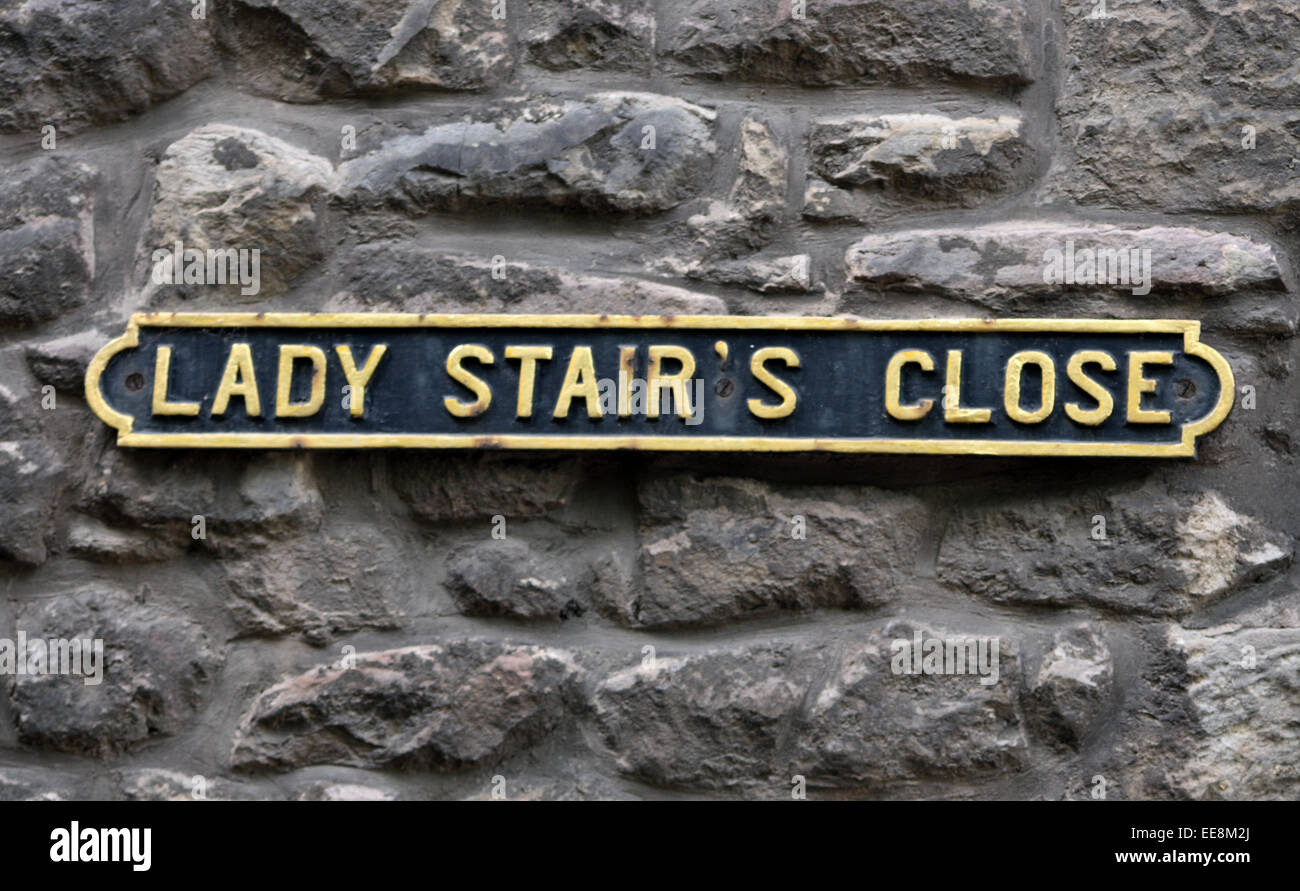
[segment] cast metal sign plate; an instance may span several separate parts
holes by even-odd
[[[133,315],[125,334],[100,349],[86,372],[86,396],[97,416],[116,429],[121,446],[191,448],[450,448],[893,453],[1179,457],[1194,455],[1196,438],[1220,425],[1234,402],[1233,373],[1219,352],[1199,342],[1200,322],[1172,320],[958,319],[887,321],[829,318],[692,316],[158,313]]]

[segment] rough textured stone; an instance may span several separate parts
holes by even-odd
[[[407,558],[390,533],[364,525],[351,527],[331,522],[318,533],[292,537],[270,543],[266,550],[235,552],[225,562],[226,604],[241,632],[269,637],[298,632],[310,643],[322,646],[339,633],[365,628],[394,629],[401,626],[402,605],[414,598],[415,579],[403,568]]]
[[[1085,623],[1054,634],[1051,648],[1044,656],[1036,676],[1029,685],[1026,710],[1031,724],[1040,736],[1056,747],[1077,749],[1093,730],[1112,697],[1114,674],[1110,651],[1099,628]]]
[[[497,514],[509,519],[538,516],[558,511],[570,500],[582,478],[582,467],[577,459],[562,459],[537,462],[508,457],[440,455],[435,458],[420,456],[399,456],[392,459],[391,476],[395,488],[417,518],[429,522],[466,521],[488,521]]]
[[[556,71],[582,68],[624,70],[646,70],[649,65],[654,32],[653,10],[648,0],[541,0],[528,3],[529,24],[524,39],[529,59],[542,67]]]
[[[775,293],[806,293],[813,289],[811,278],[811,257],[806,254],[775,257],[759,257],[742,261],[727,261],[715,263],[696,262],[672,267],[680,274],[692,278],[726,284],[737,284],[762,294]]]
[[[630,624],[652,626],[719,622],[752,613],[776,609],[847,608],[877,606],[889,600],[913,569],[928,519],[920,500],[873,489],[845,487],[792,490],[737,478],[699,479],[681,475],[648,480],[639,487],[643,587],[623,609],[622,620]]]
[[[635,800],[639,797],[629,793],[625,784],[604,773],[576,770],[572,771],[564,770],[558,777],[553,774],[542,776],[510,776],[504,788],[505,800],[516,801],[576,801],[599,800]],[[476,801],[499,800],[493,797],[497,790],[491,785],[482,784],[478,788],[482,790],[468,795],[459,800]]]
[[[224,778],[206,776],[200,773],[188,773],[162,768],[141,768],[123,771],[119,775],[119,796],[122,800],[135,801],[190,801],[209,800],[213,801],[266,800],[267,796]]]
[[[160,0],[100,0],[96,2],[8,2],[0,10],[0,94],[7,99],[0,107],[0,130],[38,131],[45,125],[78,130],[88,123],[117,120],[179,93],[208,76],[214,60],[206,22],[192,18],[192,4]]]
[[[83,391],[86,368],[93,356],[107,339],[97,331],[86,331],[39,343],[27,344],[26,352],[29,368],[40,383],[55,386],[58,390],[79,392]]]
[[[922,79],[1016,86],[1034,80],[1026,27],[1029,17],[1022,0],[993,4],[972,0],[831,0],[807,4],[805,19],[794,18],[792,5],[753,0],[724,4],[703,0],[690,0],[660,22],[662,52],[683,71],[719,77],[815,85],[911,83]]]
[[[0,189],[0,267],[6,271],[0,282],[0,326],[24,326],[51,319],[83,305],[95,274],[94,203],[99,173],[88,165],[55,156],[42,158],[8,169]]]
[[[1238,629],[1234,626],[1198,631],[1175,626],[1170,629],[1170,643],[1186,657],[1187,691],[1201,730],[1191,755],[1177,777],[1183,792],[1194,799],[1295,800],[1300,794],[1300,699],[1296,696],[1300,671],[1300,629]]]
[[[341,0],[327,5],[308,0],[234,0],[224,5],[217,34],[236,60],[236,72],[242,84],[253,91],[291,101],[314,101],[322,98],[396,88],[479,89],[500,82],[510,75],[513,65],[506,21],[492,17],[493,0]]]
[[[209,290],[215,299],[262,299],[285,291],[294,277],[323,258],[324,199],[334,186],[335,173],[331,162],[259,131],[223,124],[206,124],[169,146],[159,164],[148,237],[142,246],[146,264],[141,277],[150,282],[147,292],[192,297]],[[179,239],[186,250],[260,250],[260,291],[245,296],[241,284],[155,284],[153,251],[172,250]]]
[[[582,616],[594,606],[602,608],[626,598],[631,572],[619,563],[615,554],[591,554],[590,544],[583,542],[569,549],[577,553],[557,553],[558,548],[535,547],[517,537],[466,545],[449,556],[446,585],[462,613],[478,616],[504,616],[527,619],[567,619]]]
[[[813,170],[826,180],[841,186],[882,185],[894,184],[945,189],[952,196],[981,188],[982,182],[992,180],[996,189],[1025,145],[1020,136],[1022,120],[1011,115],[994,118],[954,118],[933,114],[901,114],[893,115],[814,120],[809,142]]]
[[[204,516],[209,529],[231,533],[279,531],[286,528],[316,525],[320,521],[321,499],[310,473],[309,458],[284,454],[260,455],[234,465],[218,465],[201,455],[174,455],[148,452],[108,450],[89,485],[88,500],[97,509],[144,526],[159,525],[179,520],[189,527],[196,515]]]
[[[1175,4],[1109,3],[1104,17],[1097,17],[1092,0],[1067,0],[1061,5],[1068,43],[1063,86],[1057,105],[1063,151],[1056,157],[1051,176],[1055,193],[1080,203],[1167,210],[1262,211],[1300,208],[1300,169],[1292,160],[1300,155],[1300,87],[1292,49],[1300,39],[1300,14],[1291,4],[1277,0],[1245,0],[1231,3],[1197,0]],[[1253,128],[1254,148],[1247,148],[1245,127]]]
[[[705,209],[690,216],[686,222],[695,254],[705,258],[738,256],[760,248],[770,240],[774,226],[783,212],[789,159],[787,150],[767,121],[750,114],[739,123],[736,139],[737,166],[735,179],[725,201],[709,200]]]
[[[298,791],[296,800],[303,801],[391,801],[398,800],[399,796],[394,791],[356,783],[337,783],[318,782],[309,784]]]
[[[834,186],[811,174],[807,178],[801,214],[806,219],[819,222],[864,222],[866,217],[866,211],[861,200],[850,191]]]
[[[48,770],[0,767],[0,802],[21,801],[64,801],[74,797],[67,793],[68,787],[72,785],[69,778]]]
[[[467,546],[449,557],[447,587],[463,612],[473,615],[509,615],[524,618],[567,618],[584,612],[577,579],[571,578],[565,561],[547,561],[524,541],[507,539]]]
[[[606,677],[593,694],[597,722],[621,769],[646,782],[664,786],[751,787],[755,797],[789,798],[793,776],[804,776],[810,789],[860,787],[886,791],[892,784],[929,778],[976,780],[1014,772],[1026,765],[1028,745],[1016,696],[1019,662],[1013,647],[1000,647],[999,683],[987,686],[971,675],[895,675],[891,669],[892,640],[913,638],[913,626],[898,623],[855,636],[852,641],[810,645],[782,643],[741,645],[680,657],[658,657],[653,665],[627,669]]]
[[[1244,605],[1243,609],[1234,613],[1232,617],[1234,623],[1244,628],[1300,628],[1300,587],[1288,585],[1269,599],[1261,603]]]
[[[1295,543],[1300,308],[1294,264],[1300,220],[1300,11],[1291,0],[809,0],[209,0],[203,21],[185,0],[0,0],[0,531],[0,640],[31,632],[103,634],[111,662],[105,685],[5,676],[0,704],[0,798],[190,800],[199,774],[209,800],[789,799],[797,775],[816,799],[1091,799],[1102,776],[1109,799],[1298,798],[1295,637],[1300,625]],[[1231,366],[1238,398],[1232,412],[1189,460],[674,452],[160,450],[121,448],[81,393],[88,360],[139,310],[322,312],[1191,319]],[[1000,678],[893,674],[896,642],[955,630],[1001,640]],[[259,250],[261,287],[154,284],[155,251]],[[1055,284],[1045,267],[1073,243],[1078,261],[1089,251],[1151,250],[1154,279]]]
[[[182,555],[191,539],[187,536],[157,536],[147,532],[111,528],[92,517],[77,514],[69,522],[66,545],[69,551],[79,557],[99,562],[123,563],[158,562]]]
[[[763,233],[765,228],[762,220],[748,215],[741,209],[726,201],[710,199],[700,211],[690,215],[686,221],[685,230],[689,237],[694,253],[699,256],[735,257],[762,247],[767,239]]]
[[[1137,300],[1146,309],[1154,296],[1167,304],[1181,300],[1191,314],[1218,325],[1252,333],[1291,334],[1297,329],[1296,311],[1278,296],[1286,287],[1277,256],[1269,244],[1227,233],[1180,227],[1131,228],[1109,225],[1022,221],[970,228],[910,230],[868,235],[848,247],[845,257],[850,287],[880,292],[910,292],[935,294],[969,303],[996,313],[1030,311],[1051,313],[1057,304],[1072,315],[1113,314],[1120,300]],[[1150,282],[1140,282],[1131,267],[1127,281],[1118,273],[1110,283],[1108,254],[1105,271],[1097,258],[1106,251],[1150,251]],[[1063,264],[1073,243],[1077,284],[1064,284],[1046,272],[1054,250],[1060,253]],[[1085,250],[1093,251],[1094,269],[1089,275]]]
[[[563,701],[579,669],[565,651],[480,641],[464,641],[357,655],[354,668],[323,666],[279,684],[261,693],[241,722],[231,759],[236,769],[289,768],[317,764],[404,769],[456,770],[490,763],[531,745],[559,725],[565,715]]]
[[[102,685],[86,685],[84,677],[73,675],[17,675],[11,679],[10,702],[15,714],[19,739],[26,745],[105,758],[115,756],[143,742],[174,734],[193,725],[221,659],[200,624],[178,616],[162,603],[97,583],[52,592],[47,599],[19,604],[17,627],[30,640],[55,638],[102,639],[104,668]]]
[[[203,473],[197,459],[191,456],[177,458],[167,455],[110,450],[104,454],[91,478],[87,481],[86,504],[92,510],[136,524],[155,525],[178,521],[189,524],[195,515],[205,515],[216,499],[216,488],[210,476]]]
[[[1152,292],[1187,291],[1212,296],[1225,296],[1252,289],[1279,290],[1285,288],[1272,246],[1239,236],[1190,228],[1155,227],[1136,229],[1107,225],[1078,225],[1029,222],[997,224],[976,229],[918,230],[867,236],[850,247],[845,258],[851,278],[864,286],[901,291],[935,291],[998,309],[1014,306],[1015,297],[1061,295],[1067,291],[1097,289],[1132,293],[1134,284],[1106,283],[1068,285],[1045,282],[1045,251],[1066,251],[1068,242],[1074,242],[1077,268],[1083,263],[1082,250],[1151,250]]]
[[[731,205],[736,208],[747,218],[766,222],[775,218],[784,206],[787,177],[788,153],[767,122],[750,114],[739,125],[738,149],[739,153],[737,177],[729,196]]]
[[[63,462],[50,454],[45,444],[37,439],[0,440],[0,561],[11,561],[19,565],[36,566],[43,564],[47,556],[46,540],[52,530],[58,493],[62,486]]]
[[[1086,801],[1103,792],[1108,800],[1185,799],[1175,777],[1191,752],[1190,742],[1198,733],[1194,711],[1186,694],[1187,681],[1186,660],[1168,641],[1167,626],[1161,623],[1142,623],[1126,620],[1107,625],[1111,645],[1115,647],[1114,690],[1111,713],[1101,717],[1097,735],[1083,741],[1082,758],[1100,757],[1065,782],[1063,794],[1050,793],[1047,797]],[[1055,752],[1068,763],[1078,763],[1066,748]],[[1124,637],[1137,644],[1132,650],[1124,646]]]
[[[518,262],[495,264],[488,259],[455,255],[400,243],[380,242],[357,247],[347,289],[333,296],[322,308],[335,311],[578,313],[615,313],[637,315],[693,315],[724,314],[727,306],[720,298],[657,282],[641,281],[631,278],[584,274],[558,267],[544,267]]]
[[[393,205],[415,215],[433,209],[453,209],[502,203],[587,210],[649,213],[671,208],[697,193],[708,171],[715,148],[710,135],[714,112],[678,99],[646,93],[602,93],[580,100],[551,100],[479,109],[468,120],[432,126],[420,134],[395,137],[376,151],[340,165],[343,197],[350,203]]]
[[[66,462],[45,432],[44,423],[51,415],[40,406],[45,396],[26,372],[21,348],[0,349],[0,566],[9,563],[30,567],[42,565],[47,559],[47,545],[52,536],[57,506],[65,486]]]
[[[1022,135],[1022,120],[1016,115],[954,118],[936,114],[898,114],[873,117],[865,116],[814,120],[810,136],[811,169],[822,182],[856,190],[844,200],[863,207],[851,215],[869,219],[873,205],[888,201],[908,208],[920,200],[938,205],[971,207],[1027,184],[1026,162],[1032,158],[1030,147]],[[816,193],[813,204],[835,200]],[[825,213],[814,206],[811,216]]]
[[[937,562],[940,581],[998,603],[1068,606],[1083,603],[1110,610],[1158,615],[1182,615],[1285,568],[1290,562],[1293,548],[1291,540],[1232,510],[1216,492],[1178,493],[1154,482],[1134,490],[1110,493],[1088,492],[964,508],[955,514],[945,534]],[[1105,518],[1105,540],[1092,538],[1096,516]]]

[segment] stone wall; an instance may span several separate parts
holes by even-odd
[[[79,0],[0,0],[0,638],[100,637],[106,648],[105,680],[8,674],[0,702],[0,798],[759,798],[1290,798],[1300,797],[1300,605],[1292,559],[1298,509],[1295,256],[1300,209],[1300,10],[1285,0],[679,0]],[[1239,404],[1193,460],[379,452],[307,453],[120,450],[82,398],[85,363],[134,311],[158,309],[685,313],[796,315],[1194,318],[1235,369]],[[1043,284],[1038,257],[1066,241],[1153,250],[1152,290]],[[262,289],[153,283],[150,254],[180,238],[187,246],[261,249]],[[917,636],[997,640],[997,679],[891,672],[896,642]]]

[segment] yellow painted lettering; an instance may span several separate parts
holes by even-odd
[[[1009,417],[1014,421],[1026,424],[1040,423],[1050,415],[1054,408],[1055,390],[1055,368],[1053,360],[1045,352],[1029,350],[1016,353],[1008,360],[1004,380],[1004,406]],[[1025,365],[1036,365],[1041,371],[1041,385],[1039,407],[1032,411],[1025,411],[1021,404],[1021,386]]]
[[[1099,365],[1103,371],[1115,371],[1117,366],[1114,358],[1109,353],[1098,350],[1081,350],[1072,355],[1067,364],[1068,379],[1098,403],[1095,409],[1084,409],[1076,402],[1065,403],[1064,409],[1069,418],[1079,424],[1090,426],[1100,425],[1113,413],[1114,401],[1112,394],[1099,382],[1085,373],[1084,366],[1090,364]]]
[[[667,388],[671,394],[677,416],[686,418],[691,416],[686,385],[695,372],[695,361],[692,353],[684,347],[658,345],[648,347],[649,367],[647,378],[647,400],[646,415],[650,418],[659,418],[662,389]],[[672,375],[662,373],[662,363],[664,359],[676,360],[681,367]]]
[[[751,372],[756,379],[781,397],[781,403],[774,405],[768,405],[756,398],[747,400],[748,410],[757,417],[765,419],[774,419],[786,417],[795,410],[797,399],[796,393],[789,384],[773,375],[763,364],[769,360],[779,360],[784,362],[787,367],[798,368],[800,364],[799,356],[791,349],[783,347],[767,347],[755,351],[751,359],[750,366]]]
[[[991,410],[987,408],[966,408],[961,406],[962,354],[960,350],[948,350],[945,379],[944,420],[948,423],[988,423],[991,418]]]
[[[494,363],[493,353],[485,347],[477,344],[459,344],[449,352],[445,365],[448,375],[455,381],[470,390],[475,396],[475,402],[464,402],[449,396],[444,398],[444,405],[449,413],[460,418],[473,417],[483,413],[490,406],[492,394],[488,384],[461,366],[464,359],[471,358],[489,366]]]
[[[551,346],[507,346],[505,350],[506,359],[520,359],[520,373],[517,397],[517,417],[532,417],[533,399],[536,375],[536,364],[538,360],[551,360],[553,352]]]
[[[887,413],[892,417],[899,420],[918,420],[926,415],[934,404],[932,399],[923,399],[917,404],[905,405],[901,404],[901,373],[904,366],[910,364],[919,365],[924,372],[932,372],[934,368],[934,360],[927,351],[911,349],[898,351],[889,361],[886,371],[885,403]]]
[[[232,397],[238,396],[244,399],[246,414],[250,417],[260,417],[260,404],[250,346],[246,343],[232,344],[210,414],[216,416],[224,414]]]
[[[171,402],[167,400],[171,354],[171,348],[167,346],[159,346],[156,353],[152,409],[153,415],[176,416],[194,416],[199,414],[199,404],[190,402]]]
[[[588,418],[598,419],[602,417],[597,381],[591,348],[587,346],[576,346],[573,350],[553,413],[554,418],[567,418],[572,399],[577,396],[585,399]]]
[[[1155,380],[1143,377],[1144,365],[1173,365],[1173,353],[1161,351],[1136,351],[1129,354],[1129,371],[1127,389],[1127,423],[1166,424],[1171,423],[1171,412],[1164,410],[1148,410],[1141,407],[1142,394],[1156,391],[1157,384]]]
[[[276,417],[308,417],[316,413],[323,404],[326,366],[325,354],[320,348],[304,345],[281,345],[280,349],[277,382]],[[307,359],[313,364],[310,393],[307,401],[300,403],[290,402],[290,392],[295,362],[300,359]]]
[[[363,367],[358,371],[350,347],[346,345],[336,345],[335,349],[348,384],[351,388],[349,395],[349,409],[351,417],[363,417],[365,390],[379,363],[388,348],[382,343],[373,347]]]

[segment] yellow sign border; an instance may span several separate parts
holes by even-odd
[[[125,333],[102,347],[89,364],[85,376],[86,400],[98,418],[118,431],[118,446],[157,448],[489,448],[545,450],[622,450],[738,452],[813,452],[958,455],[1184,457],[1195,456],[1195,438],[1218,427],[1232,409],[1236,382],[1229,364],[1216,350],[1200,342],[1201,323],[1189,320],[1069,319],[970,319],[865,320],[861,318],[556,314],[278,313],[138,313],[131,316]],[[140,327],[471,328],[696,329],[838,331],[1183,333],[1185,353],[1204,360],[1216,371],[1221,387],[1219,401],[1208,415],[1182,428],[1182,442],[1167,444],[991,441],[987,440],[839,439],[710,436],[706,437],[610,436],[527,434],[482,435],[434,434],[132,433],[134,418],[111,408],[100,393],[99,380],[109,361],[119,352],[137,346]]]

